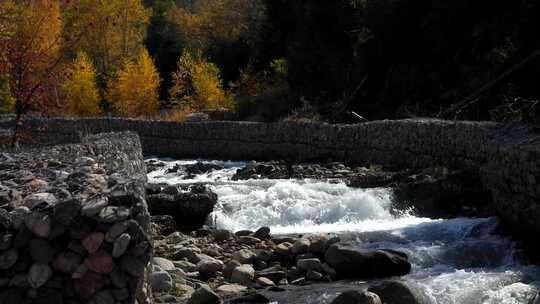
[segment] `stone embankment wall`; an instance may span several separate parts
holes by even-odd
[[[0,153],[0,303],[71,303],[104,303],[119,304],[149,303],[149,296],[146,291],[147,266],[153,251],[150,229],[150,217],[145,198],[146,169],[138,136],[130,132],[114,134],[102,134],[85,137],[82,143],[49,147],[17,153]]]
[[[37,142],[62,143],[76,141],[80,134],[132,130],[140,135],[145,155],[158,155],[181,158],[185,157],[256,160],[283,159],[298,161],[349,161],[369,164],[373,163],[392,168],[407,168],[435,166],[439,165],[476,170],[480,174],[484,184],[493,194],[494,210],[507,224],[523,237],[531,236],[532,241],[540,250],[540,245],[533,236],[540,233],[540,203],[537,196],[540,141],[536,130],[528,126],[506,125],[484,122],[448,121],[427,119],[388,121],[377,121],[354,125],[347,125],[233,122],[180,123],[125,119],[105,119],[101,118],[73,119],[58,118],[54,119],[30,119],[25,122],[25,128]],[[0,120],[0,128],[8,126],[9,122]]]

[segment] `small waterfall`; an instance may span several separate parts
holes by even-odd
[[[434,304],[527,304],[540,287],[540,271],[537,266],[521,265],[514,257],[515,247],[512,241],[495,233],[498,223],[497,218],[459,218],[443,220],[416,217],[407,212],[392,212],[389,189],[353,189],[341,183],[312,180],[254,180],[232,181],[231,177],[245,163],[210,161],[223,167],[223,169],[187,178],[181,174],[163,174],[165,170],[176,164],[185,165],[197,161],[169,161],[164,170],[149,173],[150,182],[185,183],[206,183],[218,194],[219,202],[212,216],[212,221],[217,227],[235,231],[246,229],[254,230],[262,226],[269,226],[273,234],[308,233],[330,233],[340,235],[360,248],[389,248],[407,252],[413,267],[412,273],[404,277],[420,286]],[[324,303],[334,295],[327,294],[321,296],[318,301]]]

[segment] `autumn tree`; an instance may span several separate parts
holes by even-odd
[[[126,60],[122,69],[118,72],[116,76],[110,79],[107,86],[107,99],[113,107],[114,113],[121,116],[147,116],[155,114],[159,107],[159,86],[161,81],[153,62],[151,58],[146,50],[142,50],[136,60]]]
[[[141,0],[76,0],[68,2],[64,12],[66,28],[63,36],[71,39],[75,36],[83,34],[76,39],[80,40],[75,47],[68,50],[73,56],[81,51],[85,52],[94,63],[98,74],[104,79],[111,75],[121,67],[126,58],[135,59],[144,47],[143,42],[151,11],[142,6]]]
[[[63,84],[62,89],[65,101],[65,107],[69,115],[78,116],[90,116],[99,114],[101,111],[99,104],[100,98],[96,84],[96,74],[93,64],[85,53],[80,52],[69,68],[67,77]]]
[[[197,111],[208,109],[230,108],[232,104],[230,99],[223,88],[220,76],[220,72],[216,65],[205,60],[199,51],[195,56],[188,52],[184,52],[178,61],[178,70],[173,73],[173,85],[169,91],[171,104],[181,108]]]
[[[266,21],[265,6],[262,0],[196,0],[192,1],[177,1],[177,7],[169,11],[169,19],[171,23],[176,25],[179,34],[183,37],[186,48],[193,53],[200,51],[219,67],[226,83],[237,78],[239,69],[245,67],[251,57],[255,56],[257,51],[257,44],[260,38],[260,34]]]
[[[15,100],[14,107],[17,116],[13,144],[17,143],[19,127],[24,114],[30,111],[45,112],[58,104],[58,82],[62,58],[61,54],[62,39],[61,35],[62,25],[59,2],[52,0],[20,1],[7,0],[0,2],[0,75],[7,79],[10,95]]]

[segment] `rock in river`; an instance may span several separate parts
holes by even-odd
[[[401,276],[409,273],[411,269],[411,265],[408,261],[408,256],[404,253],[392,250],[375,250],[357,249],[347,244],[340,243],[330,246],[325,255],[325,260],[328,265],[335,269],[338,277],[345,278],[377,278],[393,276]]]

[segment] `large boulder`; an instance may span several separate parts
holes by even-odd
[[[364,292],[356,290],[349,290],[342,293],[335,298],[330,304],[383,304],[380,298],[377,294],[370,292]]]
[[[152,215],[171,215],[177,224],[178,223],[183,230],[195,230],[202,227],[217,202],[217,195],[213,192],[204,187],[195,187],[187,191],[179,191],[179,193],[173,194],[160,193],[153,195],[148,195],[147,199],[149,210]]]
[[[431,300],[424,294],[420,287],[411,282],[407,282],[396,280],[388,280],[380,282],[369,287],[368,291],[375,293],[379,296],[384,304],[432,304]]]
[[[337,276],[341,278],[378,278],[404,275],[409,273],[411,269],[411,265],[408,261],[408,256],[404,253],[392,250],[371,250],[353,248],[350,244],[339,243],[330,246],[325,255],[325,262],[337,272]]]

